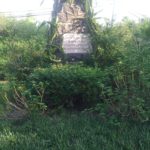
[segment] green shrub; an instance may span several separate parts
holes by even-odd
[[[107,25],[103,27],[99,27],[101,30],[92,35],[93,55],[93,62],[95,65],[105,69],[105,70],[109,75],[111,82],[112,83],[105,86],[104,103],[99,103],[93,110],[98,111],[102,114],[109,115],[107,116],[114,115],[140,120],[149,120],[150,112],[149,110],[150,106],[149,98],[150,96],[150,64],[150,51],[149,42],[150,44],[149,37],[150,23],[149,19],[143,19],[143,21],[138,23],[133,22],[128,19],[124,19],[122,23],[117,24],[113,26]]]
[[[82,109],[93,106],[98,102],[102,101],[102,96],[101,94],[104,89],[104,85],[107,79],[107,77],[106,73],[97,68],[88,68],[77,66],[53,66],[52,68],[42,69],[37,69],[33,72],[29,78],[29,82],[28,80],[27,83],[28,88],[32,90],[32,95],[37,95],[43,91],[43,99],[49,107],[53,108],[54,107],[62,106],[70,108],[78,109]]]
[[[7,77],[11,79],[12,78],[16,78],[18,80],[25,80],[33,70],[37,67],[43,67],[48,66],[50,65],[50,61],[46,57],[43,51],[39,51],[33,50],[28,49],[28,51],[23,50],[21,51],[15,51],[15,54],[11,55],[9,60],[5,66],[7,71]]]
[[[2,20],[0,23],[0,57],[1,55],[0,62],[0,80],[2,80],[6,77],[8,76],[13,78],[24,79],[32,70],[36,65],[41,65],[44,56],[43,55],[44,50],[47,41],[46,36],[47,31],[47,27],[46,25],[41,27],[42,28],[38,28],[37,24],[31,21],[30,19],[20,20],[11,19],[6,17],[0,16],[0,20]]]
[[[100,113],[106,117],[106,116],[110,117],[111,116],[118,116],[124,118],[129,118],[133,120],[148,121],[150,118],[150,103],[149,99],[150,95],[150,75],[148,67],[149,61],[147,60],[149,56],[142,54],[141,57],[144,63],[140,62],[140,59],[133,56],[132,55],[127,57],[125,61],[124,59],[121,64],[115,66],[115,65],[105,70],[109,75],[111,82],[112,83],[105,87],[104,99],[104,103],[99,103],[93,110]],[[128,58],[132,57],[132,59]]]

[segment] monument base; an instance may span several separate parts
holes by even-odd
[[[85,60],[89,58],[90,56],[90,54],[88,53],[69,53],[67,54],[63,54],[65,55],[65,59],[70,62],[76,62]]]

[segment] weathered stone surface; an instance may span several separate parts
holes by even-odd
[[[58,14],[58,32],[61,36],[61,34],[70,33],[87,33],[86,29],[85,18],[84,20],[85,16],[85,15],[84,11],[82,11],[80,6],[75,4],[64,3],[62,6],[62,8]]]

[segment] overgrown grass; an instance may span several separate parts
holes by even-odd
[[[44,150],[150,150],[150,126],[147,124],[142,124],[119,122],[116,124],[112,124],[110,121],[105,123],[98,117],[85,114],[73,114],[69,115],[63,114],[64,115],[54,116],[32,115],[33,116],[21,121],[7,121],[1,120],[0,127],[0,150]]]

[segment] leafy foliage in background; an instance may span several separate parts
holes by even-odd
[[[104,117],[115,116],[125,118],[130,118],[134,120],[138,120],[145,121],[149,120],[150,112],[150,104],[149,100],[150,94],[150,56],[149,37],[150,23],[149,19],[144,19],[140,22],[136,23],[126,18],[120,23],[112,25],[109,22],[104,25],[99,25],[96,21],[89,5],[87,4],[85,9],[87,14],[86,19],[89,30],[91,34],[91,38],[93,49],[89,62],[85,64],[83,61],[83,66],[73,66],[61,64],[56,61],[55,53],[56,47],[53,47],[53,42],[55,38],[56,34],[57,25],[55,21],[50,23],[49,26],[45,24],[38,28],[36,24],[32,23],[28,20],[21,21],[11,20],[2,17],[3,21],[0,26],[1,27],[0,32],[1,36],[0,51],[1,56],[0,61],[1,75],[1,79],[7,78],[15,82],[15,87],[21,87],[15,89],[28,101],[29,107],[37,109],[46,109],[45,104],[51,108],[55,108],[64,107],[70,109],[82,110],[85,108],[93,112],[99,113]],[[45,47],[48,42],[51,46],[46,50],[48,50],[45,54]],[[48,39],[46,36],[48,29],[50,31]],[[10,89],[10,95],[14,93]],[[7,89],[5,93],[9,92]]]
[[[106,100],[104,104],[98,104],[97,110],[101,111],[103,107],[106,114],[119,114],[124,117],[130,117],[134,119],[148,120],[150,115],[149,108],[150,108],[149,101],[149,93],[150,63],[149,65],[150,60],[149,55],[150,57],[149,41],[148,36],[148,32],[150,24],[148,19],[143,19],[142,22],[136,23],[125,18],[122,22],[111,27],[110,24],[106,24],[104,27],[100,26],[100,30],[97,32],[93,32],[92,36],[93,52],[93,62],[95,65],[100,67],[107,71],[112,81],[111,88],[108,89],[108,93],[110,90],[110,97],[106,97]]]
[[[37,25],[29,20],[27,19],[18,21],[14,19],[8,19],[5,17],[1,17],[0,28],[0,40],[1,38],[0,47],[0,56],[1,54],[0,63],[0,78],[3,79],[9,74],[13,73],[13,72],[17,74],[21,68],[21,70],[31,70],[31,68],[35,67],[35,64],[40,64],[42,57],[43,50],[46,44],[47,29],[46,25],[39,29]],[[35,60],[31,59],[35,57]]]

